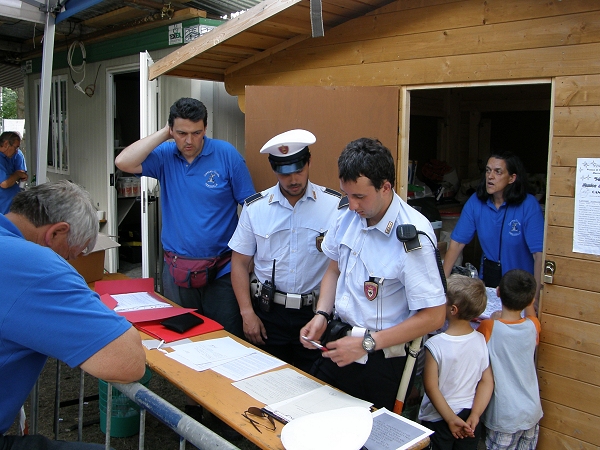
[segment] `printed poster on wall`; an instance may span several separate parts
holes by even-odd
[[[577,158],[575,194],[574,228],[573,239],[573,252],[600,255],[600,220],[597,219],[600,217],[600,158]]]

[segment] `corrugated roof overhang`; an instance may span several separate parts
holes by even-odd
[[[6,87],[15,90],[19,88],[24,86],[24,76],[22,71],[20,67],[0,63],[0,87]]]
[[[259,61],[313,36],[319,35],[315,28],[320,25],[322,29],[326,30],[352,19],[366,14],[389,3],[394,0],[265,0],[244,13],[163,58],[150,67],[149,79],[154,79],[161,75],[169,75],[189,78],[224,81],[226,75],[255,62]]]

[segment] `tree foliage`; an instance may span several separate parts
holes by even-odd
[[[9,88],[3,87],[2,90],[1,115],[1,118],[8,119],[17,119],[17,92]]]

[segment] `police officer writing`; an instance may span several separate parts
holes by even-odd
[[[349,325],[352,330],[350,335],[340,333],[339,339],[326,342],[327,351],[322,352],[323,358],[317,361],[311,373],[326,382],[352,395],[373,403],[377,408],[386,407],[392,411],[406,361],[405,344],[442,326],[445,316],[445,296],[433,246],[436,241],[430,221],[406,203],[394,192],[395,174],[394,162],[390,151],[377,140],[362,138],[348,144],[338,159],[340,185],[347,198],[345,202],[348,206],[338,216],[326,235],[322,247],[324,253],[331,260],[322,281],[317,310],[330,314],[334,311],[340,321]],[[396,228],[403,224],[411,224],[430,238],[420,237],[420,243],[407,248],[397,238]],[[320,340],[328,325],[326,315],[318,313],[299,333],[313,340]],[[310,343],[300,339],[304,346],[311,347]]]
[[[315,136],[308,131],[299,129],[285,132],[270,139],[260,151],[269,154],[269,162],[278,181],[276,185],[246,199],[237,228],[228,246],[232,249],[232,283],[242,316],[244,333],[248,340],[277,357],[307,372],[315,359],[320,356],[319,352],[304,348],[298,341],[299,330],[313,315],[313,304],[316,300],[321,279],[328,265],[328,258],[321,252],[321,243],[331,221],[337,213],[337,208],[341,193],[315,184],[309,181],[310,154],[308,146],[316,142]],[[255,271],[250,273],[253,262]]]

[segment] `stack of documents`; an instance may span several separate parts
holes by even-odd
[[[195,370],[200,371],[210,369],[222,375],[235,381],[250,377],[285,364],[284,362],[276,358],[241,344],[229,337],[220,338],[200,341],[174,346],[172,351],[165,355]]]
[[[303,416],[314,413],[349,407],[362,407],[368,410],[372,404],[309,378],[293,369],[286,368],[281,370],[270,372],[232,384],[261,402],[267,404],[262,410],[284,423]]]

